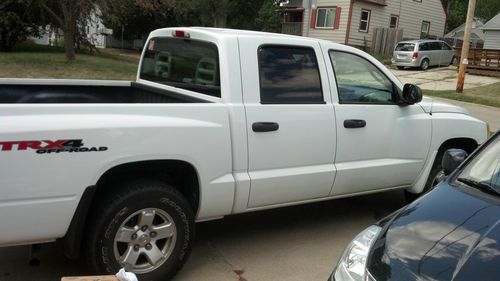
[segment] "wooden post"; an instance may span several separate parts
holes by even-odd
[[[464,85],[465,74],[468,62],[468,59],[470,35],[473,21],[476,3],[476,0],[469,0],[467,16],[464,33],[463,42],[460,61],[459,64],[459,70],[457,83],[456,90],[457,93],[462,93]]]

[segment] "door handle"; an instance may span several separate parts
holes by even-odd
[[[361,128],[366,126],[366,122],[365,120],[355,119],[347,119],[349,120],[344,120],[344,127],[347,128]]]
[[[279,124],[274,122],[256,122],[252,124],[252,130],[255,132],[264,132],[277,131],[279,128]]]

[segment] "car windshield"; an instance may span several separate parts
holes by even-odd
[[[414,51],[415,45],[414,43],[400,43],[396,46],[395,51]]]
[[[498,135],[489,145],[466,166],[457,178],[457,180],[468,185],[480,188],[485,188],[500,194],[500,138]]]

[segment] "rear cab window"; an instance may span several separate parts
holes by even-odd
[[[220,83],[219,56],[217,46],[213,43],[192,39],[165,37],[157,37],[152,39],[147,43],[140,70],[140,79],[146,80],[208,95],[215,97],[221,97]]]
[[[400,43],[396,45],[395,51],[406,51],[413,52],[415,47],[415,44],[413,43]]]

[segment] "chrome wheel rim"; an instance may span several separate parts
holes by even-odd
[[[145,273],[153,271],[162,265],[169,257],[174,249],[177,237],[177,231],[172,217],[163,210],[155,208],[146,208],[135,212],[124,220],[118,229],[114,239],[113,245],[115,258],[119,264],[128,271],[136,273]]]
[[[443,170],[442,170],[440,171],[439,171],[433,179],[432,183],[431,184],[431,188],[435,187],[437,185],[443,181],[446,177]]]
[[[422,65],[422,69],[426,70],[428,67],[428,63],[425,59],[425,61],[423,61]]]

